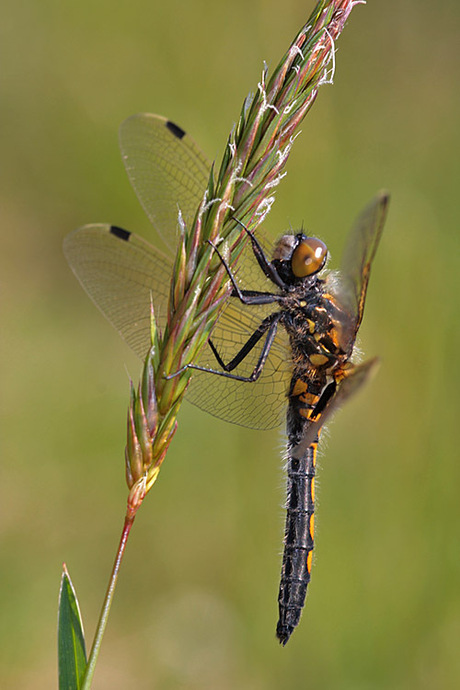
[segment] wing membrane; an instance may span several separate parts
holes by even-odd
[[[170,248],[175,249],[179,208],[189,229],[207,186],[211,165],[192,138],[176,125],[165,118],[150,114],[138,114],[129,118],[122,123],[119,134],[121,152],[127,173],[140,202],[156,231]]]
[[[172,261],[140,237],[109,225],[88,225],[70,234],[65,240],[64,251],[68,261],[84,289],[137,355],[143,360],[150,345],[150,303],[152,298],[158,323],[163,330],[166,322]],[[176,125],[158,115],[138,114],[127,119],[120,127],[120,146],[127,173],[141,204],[157,232],[169,247],[174,250],[179,208],[186,223],[190,227],[207,185],[210,163],[192,139]],[[266,365],[258,381],[250,384],[199,372],[194,373],[187,399],[212,414],[228,421],[256,428],[269,428],[278,425],[289,378],[289,359],[286,355],[286,335],[280,331],[273,345]],[[267,308],[253,311],[232,298],[221,315],[212,335],[215,344],[225,361],[232,359],[268,312]],[[262,289],[260,273],[250,250],[245,252],[240,269],[244,276],[252,275],[255,289]],[[261,350],[258,346],[238,368],[238,374],[249,375],[254,367]],[[204,348],[199,363],[209,368],[216,368],[216,361],[210,348]]]
[[[159,326],[165,328],[170,280],[172,268],[171,260],[141,238],[113,226],[100,224],[84,226],[70,234],[64,241],[64,253],[76,276],[93,301],[139,357],[144,360],[150,344],[150,302],[152,298]],[[261,376],[256,383],[244,383],[202,372],[194,372],[187,399],[215,416],[238,424],[255,428],[270,428],[279,424],[290,371],[286,354],[286,335],[280,329]],[[220,317],[212,335],[213,340],[226,362],[233,357],[253,332],[267,312],[267,308],[253,311],[232,298]],[[238,369],[238,373],[248,375],[254,367],[261,350],[258,346]],[[216,361],[210,348],[205,347],[199,364],[216,369]]]
[[[288,354],[288,343],[285,331],[280,326],[269,355],[258,381],[252,383],[237,381],[203,372],[195,372],[187,395],[187,399],[215,416],[240,425],[260,429],[266,429],[278,426],[282,421],[281,414],[286,404],[286,396],[291,373],[291,360]],[[232,297],[219,319],[211,337],[220,354],[225,362],[230,361],[241,348],[260,323],[264,315],[263,311],[243,305]],[[257,363],[262,346],[263,339],[258,345],[233,372],[245,376],[249,376]],[[205,347],[200,356],[199,364],[216,370],[216,361],[210,348]],[[217,387],[218,394],[214,393]]]
[[[139,357],[144,358],[150,345],[150,303],[152,297],[157,320],[162,330],[166,323],[170,281],[172,268],[171,260],[139,237],[135,235],[106,224],[86,225],[70,234],[64,239],[64,252],[68,262],[82,286],[98,307]]]
[[[389,200],[389,193],[381,191],[363,211],[349,235],[344,250],[338,279],[338,287],[331,287],[331,291],[336,292],[340,303],[349,316],[349,325],[350,331],[348,335],[349,342],[354,341],[363,316],[365,300],[371,265],[379,243],[387,212]],[[336,275],[333,280],[337,280]]]

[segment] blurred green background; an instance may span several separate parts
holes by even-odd
[[[95,688],[273,689],[292,688],[355,690],[457,688],[460,682],[460,597],[458,404],[459,290],[459,4],[453,1],[389,0],[356,7],[338,45],[335,85],[323,87],[294,147],[286,177],[265,227],[271,236],[300,223],[326,240],[337,263],[346,232],[359,210],[381,186],[392,190],[390,215],[373,270],[361,340],[366,354],[383,358],[379,376],[334,420],[320,459],[315,564],[303,621],[287,647],[281,649],[274,637],[283,520],[282,433],[245,430],[220,422],[187,404],[181,409],[180,426],[156,486],[139,515],[129,545],[96,675]],[[78,592],[90,642],[122,525],[126,496],[123,462],[129,372],[136,379],[142,366],[87,298],[64,262],[61,239],[72,229],[90,221],[109,221],[151,237],[151,229],[130,187],[118,153],[117,130],[123,118],[140,111],[163,113],[187,129],[211,158],[220,156],[245,94],[256,88],[264,59],[273,68],[313,8],[313,1],[235,0],[231,3],[186,2],[25,0],[5,4],[0,29],[1,399],[0,687],[43,689],[56,686],[55,629],[61,562],[66,561]]]

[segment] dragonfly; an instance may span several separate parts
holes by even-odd
[[[237,275],[215,248],[225,266],[233,289],[198,363],[190,366],[194,369],[186,399],[216,417],[251,428],[268,429],[281,425],[286,405],[287,467],[287,493],[284,547],[278,600],[279,618],[275,634],[284,646],[300,621],[311,573],[314,543],[315,483],[317,449],[323,425],[337,408],[366,382],[376,367],[377,359],[356,365],[351,360],[358,330],[362,320],[370,270],[381,237],[389,201],[389,194],[381,191],[361,213],[347,240],[339,271],[325,271],[329,250],[322,240],[294,231],[283,235],[268,258],[264,243],[246,228],[249,246]],[[211,164],[191,137],[180,127],[159,115],[139,114],[128,118],[120,127],[120,147],[128,176],[146,213],[166,248],[163,252],[135,234],[111,224],[88,224],[66,236],[63,251],[78,280],[97,306],[142,360],[150,348],[150,313],[152,300],[159,327],[165,327],[179,208],[184,223],[190,228],[207,185]],[[251,281],[250,287],[242,286],[241,277]]]

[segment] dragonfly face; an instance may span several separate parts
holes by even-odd
[[[382,193],[365,209],[348,240],[339,273],[322,275],[328,252],[323,242],[300,233],[286,234],[278,241],[270,261],[256,238],[248,232],[252,247],[236,277],[228,270],[234,286],[233,295],[221,315],[192,379],[186,398],[215,416],[249,427],[267,429],[279,425],[287,401],[288,491],[285,542],[279,600],[278,638],[284,645],[299,621],[311,572],[314,529],[314,481],[317,444],[322,425],[336,408],[362,385],[375,365],[375,360],[356,367],[349,361],[363,312],[370,267],[381,235],[389,196]],[[165,327],[173,258],[131,233],[108,224],[88,225],[67,236],[63,249],[73,270],[90,297],[143,360],[150,346],[150,306],[152,298],[158,323]],[[207,185],[210,164],[190,137],[183,130],[163,118],[146,114],[130,117],[120,128],[120,142],[123,158],[130,180],[151,222],[167,247],[175,246],[178,209],[189,228]],[[239,284],[241,275],[249,276],[250,285]]]

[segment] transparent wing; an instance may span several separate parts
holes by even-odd
[[[256,382],[248,383],[199,372],[195,374],[187,396],[190,401],[214,415],[240,425],[260,429],[275,428],[284,420],[287,401],[287,394],[292,373],[292,359],[288,337],[283,327],[279,326],[267,360],[260,376]],[[228,362],[233,359],[266,316],[277,310],[277,306],[273,304],[255,306],[243,304],[233,296],[227,303],[211,336],[212,340],[224,362]],[[261,271],[250,246],[246,246],[234,271],[241,288],[272,293],[274,286]],[[249,377],[257,364],[264,342],[263,338],[232,373]],[[205,348],[200,355],[199,364],[215,370],[217,362],[210,348]],[[259,228],[257,235],[267,256],[271,256],[270,242],[262,235]],[[207,400],[210,390],[216,384],[221,395],[213,397],[211,406]]]
[[[170,259],[139,237],[114,226],[100,224],[85,226],[71,233],[64,241],[64,253],[72,269],[87,293],[138,356],[143,360],[150,345],[150,301],[153,300],[156,317],[161,328],[165,326],[172,264]],[[187,396],[188,400],[219,418],[253,428],[270,428],[279,424],[290,373],[289,358],[286,354],[286,336],[280,328],[260,379],[254,383],[239,382],[207,373],[195,372]],[[266,307],[262,309],[244,306],[232,298],[220,317],[212,335],[215,344],[225,361],[232,358],[257,327],[268,311]],[[237,374],[247,375],[252,371],[260,353],[261,343],[238,368]],[[209,347],[205,347],[199,364],[216,369],[216,361]]]
[[[383,229],[389,202],[389,194],[383,190],[372,200],[359,217],[347,240],[343,254],[338,281],[335,275],[332,280],[336,282],[331,284],[331,292],[335,293],[341,306],[348,315],[349,322],[347,338],[353,342],[362,320],[371,264],[375,255]]]
[[[195,372],[187,395],[187,399],[215,416],[240,425],[260,429],[268,429],[278,426],[282,421],[282,413],[285,409],[287,392],[292,370],[288,347],[288,341],[284,328],[280,326],[261,374],[256,382],[241,382],[203,372]],[[230,361],[237,353],[259,325],[265,315],[274,310],[272,304],[270,309],[243,305],[235,298],[231,298],[211,335],[212,340],[224,362]],[[248,377],[252,372],[259,358],[263,343],[263,339],[232,373]],[[206,347],[201,353],[199,364],[208,368],[218,369],[216,360],[210,348]]]
[[[172,261],[139,237],[128,232],[107,224],[94,224],[85,226],[69,234],[64,241],[64,253],[69,264],[82,286],[98,307],[139,357],[144,358],[150,345],[150,304],[152,298],[156,318],[162,330],[166,324],[169,290],[172,268]]]
[[[124,163],[131,183],[146,213],[155,229],[166,244],[174,251],[176,244],[176,231],[178,223],[178,211],[180,210],[187,226],[190,228],[207,185],[211,164],[192,139],[179,127],[165,118],[150,114],[138,114],[129,118],[122,123],[119,134],[120,146]]]

